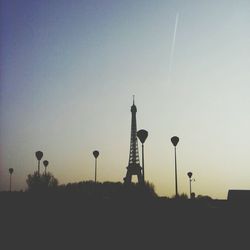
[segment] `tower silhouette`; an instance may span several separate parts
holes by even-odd
[[[134,103],[134,95],[133,97],[133,104],[131,107],[132,118],[131,121],[131,132],[130,147],[129,160],[127,170],[126,177],[124,177],[124,183],[131,183],[132,175],[137,175],[138,181],[139,183],[143,183],[142,172],[141,174],[142,167],[140,166],[139,155],[138,147],[137,134],[137,130],[136,115],[137,109]]]

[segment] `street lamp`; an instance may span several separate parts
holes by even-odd
[[[10,182],[9,187],[11,193],[12,181],[12,175],[14,171],[14,169],[13,168],[9,168],[10,178]]]
[[[43,152],[41,151],[37,151],[35,154],[38,161],[38,176],[40,176],[40,160],[41,160],[43,156]]]
[[[46,170],[49,163],[46,159],[45,161],[44,159],[43,164],[45,168],[45,176],[46,174]]]
[[[193,172],[188,172],[187,174],[189,178],[189,182],[190,194],[190,200],[192,197],[192,191],[191,186],[191,182],[195,180],[193,179],[191,179],[193,174],[191,173]]]
[[[174,145],[175,159],[175,184],[176,198],[178,195],[178,191],[177,176],[177,162],[176,151],[176,147],[179,141],[179,138],[177,136],[173,136],[171,139],[172,144]]]
[[[138,137],[142,144],[142,165],[143,179],[143,183],[145,183],[145,176],[144,161],[144,143],[148,136],[148,132],[146,130],[142,129],[137,132],[137,137]]]
[[[93,150],[93,154],[95,158],[95,182],[96,184],[97,174],[97,158],[99,155],[99,151],[95,150],[94,152]]]

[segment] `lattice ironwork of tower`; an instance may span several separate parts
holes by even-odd
[[[142,172],[142,168],[140,165],[139,156],[138,143],[137,136],[137,132],[136,115],[137,109],[134,103],[134,98],[133,100],[133,104],[131,107],[132,118],[131,121],[131,134],[130,145],[129,160],[127,170],[126,177],[124,177],[124,183],[131,183],[132,177],[133,175],[137,175],[138,181],[140,183],[144,182],[143,181]]]

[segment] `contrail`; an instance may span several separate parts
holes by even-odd
[[[176,36],[178,24],[179,19],[179,15],[178,11],[176,15],[175,24],[173,38],[171,47],[170,56],[169,65],[168,78],[168,82],[170,82],[170,78],[172,69],[173,59],[175,48]]]

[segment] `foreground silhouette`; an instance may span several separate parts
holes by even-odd
[[[8,244],[12,245],[13,249],[24,249],[28,246],[33,246],[33,249],[43,248],[66,249],[170,249],[196,249],[226,249],[230,247],[241,250],[244,239],[248,239],[248,230],[243,229],[248,227],[250,206],[235,206],[225,200],[214,200],[206,196],[191,200],[184,195],[176,199],[157,197],[154,192],[153,186],[149,184],[146,188],[134,184],[129,187],[120,183],[110,183],[79,182],[59,186],[47,192],[0,192],[1,208],[1,226],[4,230],[2,237],[3,241],[8,239]],[[14,246],[19,241],[18,248]]]

